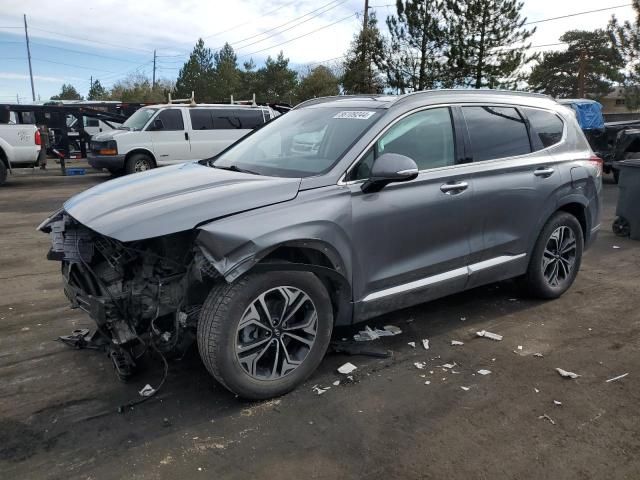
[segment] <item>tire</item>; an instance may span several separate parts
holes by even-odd
[[[265,399],[282,395],[292,390],[304,381],[320,364],[329,345],[333,324],[332,304],[326,288],[316,276],[308,272],[275,271],[261,274],[249,274],[230,284],[222,283],[215,286],[210,293],[202,309],[197,329],[198,350],[205,366],[215,379],[232,392],[243,398],[254,400]],[[268,325],[259,298],[263,299],[276,323]],[[274,317],[273,311],[281,311],[288,295],[290,304],[283,312],[286,322]],[[285,318],[293,311],[291,318]],[[313,310],[316,314],[314,321]]]
[[[153,159],[148,155],[141,153],[133,155],[126,160],[125,167],[125,173],[130,174],[137,173],[149,170],[155,167],[155,163]]]
[[[564,212],[557,212],[545,224],[537,240],[532,253],[527,271],[522,280],[522,285],[526,293],[534,297],[545,299],[551,299],[559,297],[573,284],[579,270],[584,246],[584,238],[581,226],[577,219],[571,214]],[[565,253],[558,254],[557,245],[559,235],[561,231]],[[574,246],[571,250],[570,238],[574,240]],[[554,267],[556,274],[554,278]]]
[[[2,160],[0,158],[0,185],[2,185],[6,182],[7,176],[7,168]]]

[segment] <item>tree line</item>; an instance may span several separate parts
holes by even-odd
[[[365,15],[363,26],[355,35],[342,60],[325,65],[308,66],[301,71],[293,69],[281,50],[276,59],[269,56],[259,69],[252,59],[239,65],[237,55],[229,43],[214,53],[200,38],[174,81],[163,79],[153,85],[145,75],[136,74],[117,82],[108,91],[96,79],[92,84],[87,98],[91,100],[114,99],[129,102],[162,102],[170,91],[174,97],[187,97],[194,91],[197,102],[229,102],[231,95],[236,99],[248,99],[255,94],[258,102],[284,102],[293,104],[313,97],[343,94],[405,93],[418,90],[440,88],[490,88],[525,89],[560,97],[588,96],[595,99],[607,94],[615,84],[629,86],[627,106],[634,108],[640,104],[640,0],[633,0],[636,21],[620,23],[613,15],[606,28],[591,31],[573,30],[566,32],[559,40],[568,46],[565,50],[531,53],[531,37],[536,31],[522,15],[523,2],[516,0],[396,0],[396,12],[386,18],[388,34],[382,35],[375,13]],[[72,85],[63,85],[61,94],[51,99],[81,99]]]

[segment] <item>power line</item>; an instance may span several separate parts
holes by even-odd
[[[602,8],[588,11],[584,11],[566,15],[555,17],[548,18],[524,23],[523,25],[529,25],[547,22],[577,16],[593,13],[622,8],[633,5],[629,3],[625,4],[616,6]]]
[[[98,54],[91,52],[76,50],[52,45],[48,45],[43,43],[37,42],[31,42],[31,45],[35,45],[46,48],[50,48],[60,50],[81,54],[103,58],[118,61],[132,63],[138,63],[138,61],[131,60],[122,58],[104,55]]]
[[[74,36],[44,29],[37,27],[31,27],[32,29],[52,34],[70,38],[78,40],[86,41],[91,43],[95,43],[101,45],[107,45],[112,46],[118,48],[149,53],[153,52],[150,50],[143,49],[132,47],[130,47],[118,44],[109,43],[109,42],[93,40],[83,37]]]
[[[109,73],[114,73],[114,72],[107,70],[100,69],[92,67],[87,67],[75,64],[71,64],[67,63],[54,61],[40,58],[32,57],[32,59],[40,62],[44,62],[53,64],[57,64],[76,68],[84,69],[88,70],[101,71]]]

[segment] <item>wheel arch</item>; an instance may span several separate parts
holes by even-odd
[[[131,150],[125,154],[125,157],[124,161],[126,166],[126,163],[131,157],[132,156],[136,154],[144,154],[150,156],[153,161],[156,167],[157,165],[157,161],[154,154],[148,149],[142,147],[138,147]]]

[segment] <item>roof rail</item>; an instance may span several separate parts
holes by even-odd
[[[172,99],[171,94],[171,92],[168,93],[168,104],[187,103],[189,103],[189,106],[196,106],[196,103],[194,97],[194,91],[192,91],[190,97],[185,99]]]
[[[300,103],[296,105],[293,109],[296,109],[312,105],[324,103],[338,99],[346,99],[363,98],[374,99],[378,97],[385,97],[389,95],[381,94],[354,94],[352,95],[345,95],[329,96],[319,97],[307,100]]]
[[[545,98],[553,101],[554,99],[549,95],[539,93],[514,90],[498,89],[483,88],[481,89],[444,89],[424,90],[408,93],[400,96],[396,102],[393,103],[397,104],[403,102],[405,99],[420,95],[426,95],[443,92],[467,95],[479,92],[503,95],[508,96],[528,96],[532,97]]]

